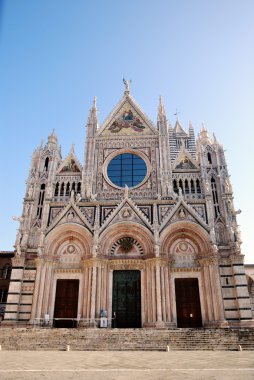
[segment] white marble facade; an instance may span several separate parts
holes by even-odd
[[[77,315],[86,324],[96,325],[102,309],[107,310],[110,326],[112,317],[113,273],[117,270],[138,270],[141,274],[141,327],[177,327],[176,279],[197,279],[201,311],[202,327],[252,326],[252,313],[241,251],[241,240],[236,218],[237,212],[234,207],[232,189],[222,146],[203,126],[196,140],[192,124],[185,132],[178,119],[173,127],[167,120],[164,106],[160,98],[156,125],[149,119],[131,95],[128,81],[126,81],[124,95],[102,125],[98,123],[96,99],[91,107],[86,129],[85,154],[83,165],[79,162],[72,146],[68,157],[62,159],[57,137],[54,131],[48,138],[46,145],[40,145],[33,154],[19,229],[16,240],[12,274],[5,316],[6,324],[21,321],[31,322],[48,314],[52,319],[54,315],[57,281],[61,279],[79,280]],[[146,168],[146,174],[138,184],[130,187],[115,185],[108,174],[108,166],[113,158],[128,152],[142,158]]]

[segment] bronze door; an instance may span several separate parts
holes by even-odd
[[[55,303],[54,318],[56,318],[54,321],[54,327],[65,327],[69,328],[72,327],[76,327],[77,324],[75,320],[73,322],[72,318],[76,319],[77,317],[78,298],[79,288],[79,280],[57,280]]]
[[[177,326],[183,328],[198,327],[202,327],[202,321],[199,291],[198,278],[182,278],[180,279],[175,279],[176,308],[177,312]]]
[[[136,270],[118,270],[113,272],[113,293],[112,312],[113,320],[112,326],[116,328],[141,328],[141,288],[140,271]]]

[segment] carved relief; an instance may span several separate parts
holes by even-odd
[[[140,243],[132,237],[127,236],[122,238],[121,238],[114,243],[110,251],[110,255],[125,255],[127,254],[128,256],[135,255],[143,255],[143,249]]]
[[[80,207],[81,212],[85,215],[86,219],[90,222],[91,225],[94,225],[95,212],[95,208],[93,207]]]
[[[177,268],[184,268],[195,267],[199,264],[197,264],[195,249],[193,245],[189,240],[185,239],[178,239],[174,244],[170,251],[171,265],[172,267]]]

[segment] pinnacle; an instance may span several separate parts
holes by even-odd
[[[51,133],[48,137],[48,142],[51,143],[56,144],[57,142],[57,137],[55,131],[54,127]]]
[[[159,107],[158,112],[163,115],[165,115],[165,108],[162,100],[162,96],[160,94],[159,101]]]
[[[72,144],[70,150],[70,154],[75,154],[75,144]]]

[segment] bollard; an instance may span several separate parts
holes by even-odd
[[[242,346],[240,345],[238,345],[238,351],[243,351]]]
[[[67,345],[66,347],[66,351],[70,351],[70,345]]]
[[[169,352],[170,350],[170,346],[167,346],[166,351]]]

